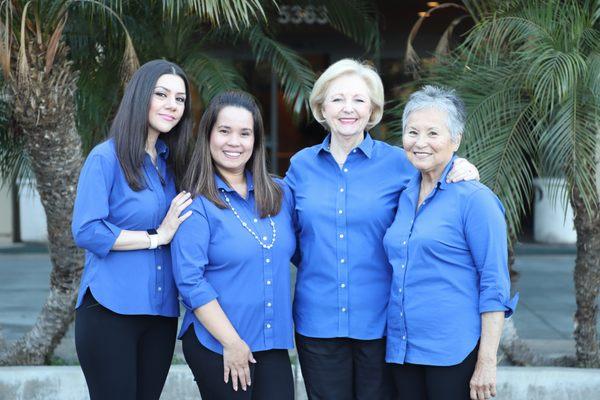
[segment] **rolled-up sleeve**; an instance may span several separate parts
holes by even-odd
[[[193,310],[204,305],[218,297],[217,293],[206,279],[204,274],[208,261],[208,250],[210,239],[210,226],[200,199],[196,198],[193,203],[188,209],[192,209],[192,215],[181,224],[171,243],[171,250],[174,278],[182,300],[187,309]]]
[[[122,229],[107,220],[110,212],[109,199],[114,177],[114,167],[103,157],[99,155],[91,155],[86,161],[82,169],[78,184],[77,194],[74,206],[72,225],[72,232],[76,245],[89,251],[101,258],[106,257],[120,234]]]
[[[464,205],[464,230],[466,239],[475,264],[479,274],[479,313],[498,311],[505,311],[505,317],[509,317],[515,311],[518,298],[518,293],[514,298],[510,299],[510,278],[508,270],[507,232],[503,206],[497,197],[488,189],[482,189],[473,193]]]

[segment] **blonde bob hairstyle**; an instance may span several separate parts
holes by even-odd
[[[382,119],[384,103],[384,91],[382,82],[380,77],[374,68],[366,62],[360,62],[353,59],[346,58],[336,62],[327,68],[316,81],[314,85],[309,98],[309,102],[314,118],[327,129],[329,129],[322,112],[322,108],[327,92],[332,81],[343,75],[356,75],[363,79],[369,90],[369,94],[372,110],[366,129],[369,130],[378,124]]]

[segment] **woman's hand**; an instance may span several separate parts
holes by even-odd
[[[496,396],[496,377],[497,363],[493,356],[485,359],[479,358],[476,364],[474,372],[470,382],[470,396],[471,400],[486,400]]]
[[[157,230],[158,236],[158,245],[165,245],[170,243],[181,223],[187,219],[192,214],[191,210],[182,215],[180,214],[192,203],[191,194],[182,190],[171,202],[170,208]]]
[[[238,389],[238,379],[241,386],[242,390],[247,391],[247,386],[251,386],[251,378],[249,362],[256,363],[251,351],[247,344],[243,340],[239,339],[229,345],[224,345],[223,350],[224,376],[224,382],[228,383],[230,374],[233,388],[236,392]]]
[[[448,174],[446,179],[448,183],[473,180],[480,180],[479,173],[476,167],[467,160],[463,158],[456,158],[451,169]]]

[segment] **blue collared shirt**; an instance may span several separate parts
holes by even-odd
[[[146,249],[127,251],[111,250],[121,230],[142,231],[158,227],[165,216],[176,193],[173,175],[167,166],[168,148],[160,139],[156,142],[158,168],[165,182],[164,186],[148,154],[144,158],[143,169],[147,188],[136,192],[129,187],[117,157],[113,139],[109,139],[95,147],[90,153],[81,171],[73,214],[72,232],[76,245],[86,250],[86,259],[77,302],[78,308],[88,287],[97,301],[105,307],[119,314],[145,314],[177,317],[179,313],[176,289],[172,274],[169,246],[162,246],[154,250]]]
[[[472,181],[449,184],[445,181],[454,157],[446,167],[436,187],[417,208],[421,178],[421,173],[415,174],[400,198],[396,218],[385,234],[384,245],[393,268],[393,276],[388,317],[386,362],[443,366],[457,365],[475,348],[481,333],[481,312],[504,311],[507,317],[513,313],[518,297],[510,300],[510,281],[507,264],[507,240],[503,206],[494,193],[480,182]]]
[[[391,278],[391,269],[383,248],[383,235],[393,220],[399,196],[415,169],[408,161],[403,150],[374,139],[367,133],[362,143],[350,152],[342,168],[338,166],[329,149],[330,135],[321,144],[302,150],[293,157],[285,179],[294,193],[300,251],[294,305],[294,318],[296,331],[305,336],[322,338],[347,337],[358,339],[375,339],[385,336],[386,314]]]
[[[247,199],[243,198],[219,177],[215,176],[217,188],[225,191],[241,220],[237,219],[230,208],[221,209],[202,196],[196,197],[189,208],[193,213],[180,227],[172,242],[172,254],[175,279],[186,310],[179,337],[183,335],[191,324],[201,344],[213,351],[222,354],[222,346],[195,317],[193,310],[216,299],[241,338],[246,342],[252,351],[293,348],[293,324],[291,312],[290,262],[296,246],[292,217],[293,199],[288,187],[281,180],[277,180],[284,192],[281,209],[278,215],[270,217],[275,224],[276,241],[271,249],[263,248],[251,233],[242,225],[242,220],[266,245],[271,243],[273,235],[269,217],[261,219],[255,208],[252,174],[246,170],[248,193]]]

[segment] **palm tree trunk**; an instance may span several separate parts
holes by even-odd
[[[591,368],[600,368],[600,353],[597,328],[598,305],[597,301],[600,287],[600,211],[597,204],[590,210],[586,209],[579,191],[576,187],[572,195],[571,201],[575,214],[574,220],[577,234],[577,253],[574,272],[575,291],[577,307],[575,315],[575,328],[574,333],[576,344],[577,366]]]
[[[71,63],[67,58],[67,49],[64,43],[60,43],[51,72],[45,73],[45,50],[39,45],[30,42],[28,58],[30,63],[28,79],[12,79],[7,82],[14,98],[13,116],[20,127],[25,139],[25,145],[36,179],[36,183],[47,218],[49,249],[52,265],[50,280],[50,293],[34,326],[29,332],[6,348],[0,355],[0,365],[42,364],[47,362],[73,320],[75,301],[83,263],[83,252],[75,246],[71,235],[70,226],[78,176],[82,164],[81,141],[76,129],[75,116],[75,100],[77,73],[71,70]]]

